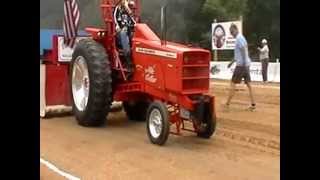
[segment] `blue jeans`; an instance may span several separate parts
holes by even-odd
[[[130,43],[128,33],[122,30],[117,34],[117,37],[119,38],[117,38],[121,45],[124,52],[125,56],[129,56],[130,54],[131,49],[130,48]]]

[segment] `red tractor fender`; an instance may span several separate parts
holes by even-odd
[[[85,27],[85,31],[95,40],[99,40],[104,38],[106,34],[106,30],[104,29],[91,27],[87,27],[86,29]]]

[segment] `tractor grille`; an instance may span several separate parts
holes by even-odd
[[[182,72],[182,89],[184,94],[195,94],[199,93],[208,92],[209,86],[209,65],[210,55],[209,53],[201,52],[187,52],[189,53],[184,53],[183,65],[181,66],[183,67]]]

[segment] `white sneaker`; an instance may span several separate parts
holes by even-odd
[[[256,107],[257,106],[252,106],[252,105],[247,109],[250,111],[255,111]]]

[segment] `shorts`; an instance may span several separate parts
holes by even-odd
[[[250,72],[249,70],[249,66],[236,66],[236,67],[233,74],[232,78],[232,82],[236,84],[242,83],[241,82],[243,78],[245,82],[246,83],[251,82]]]

